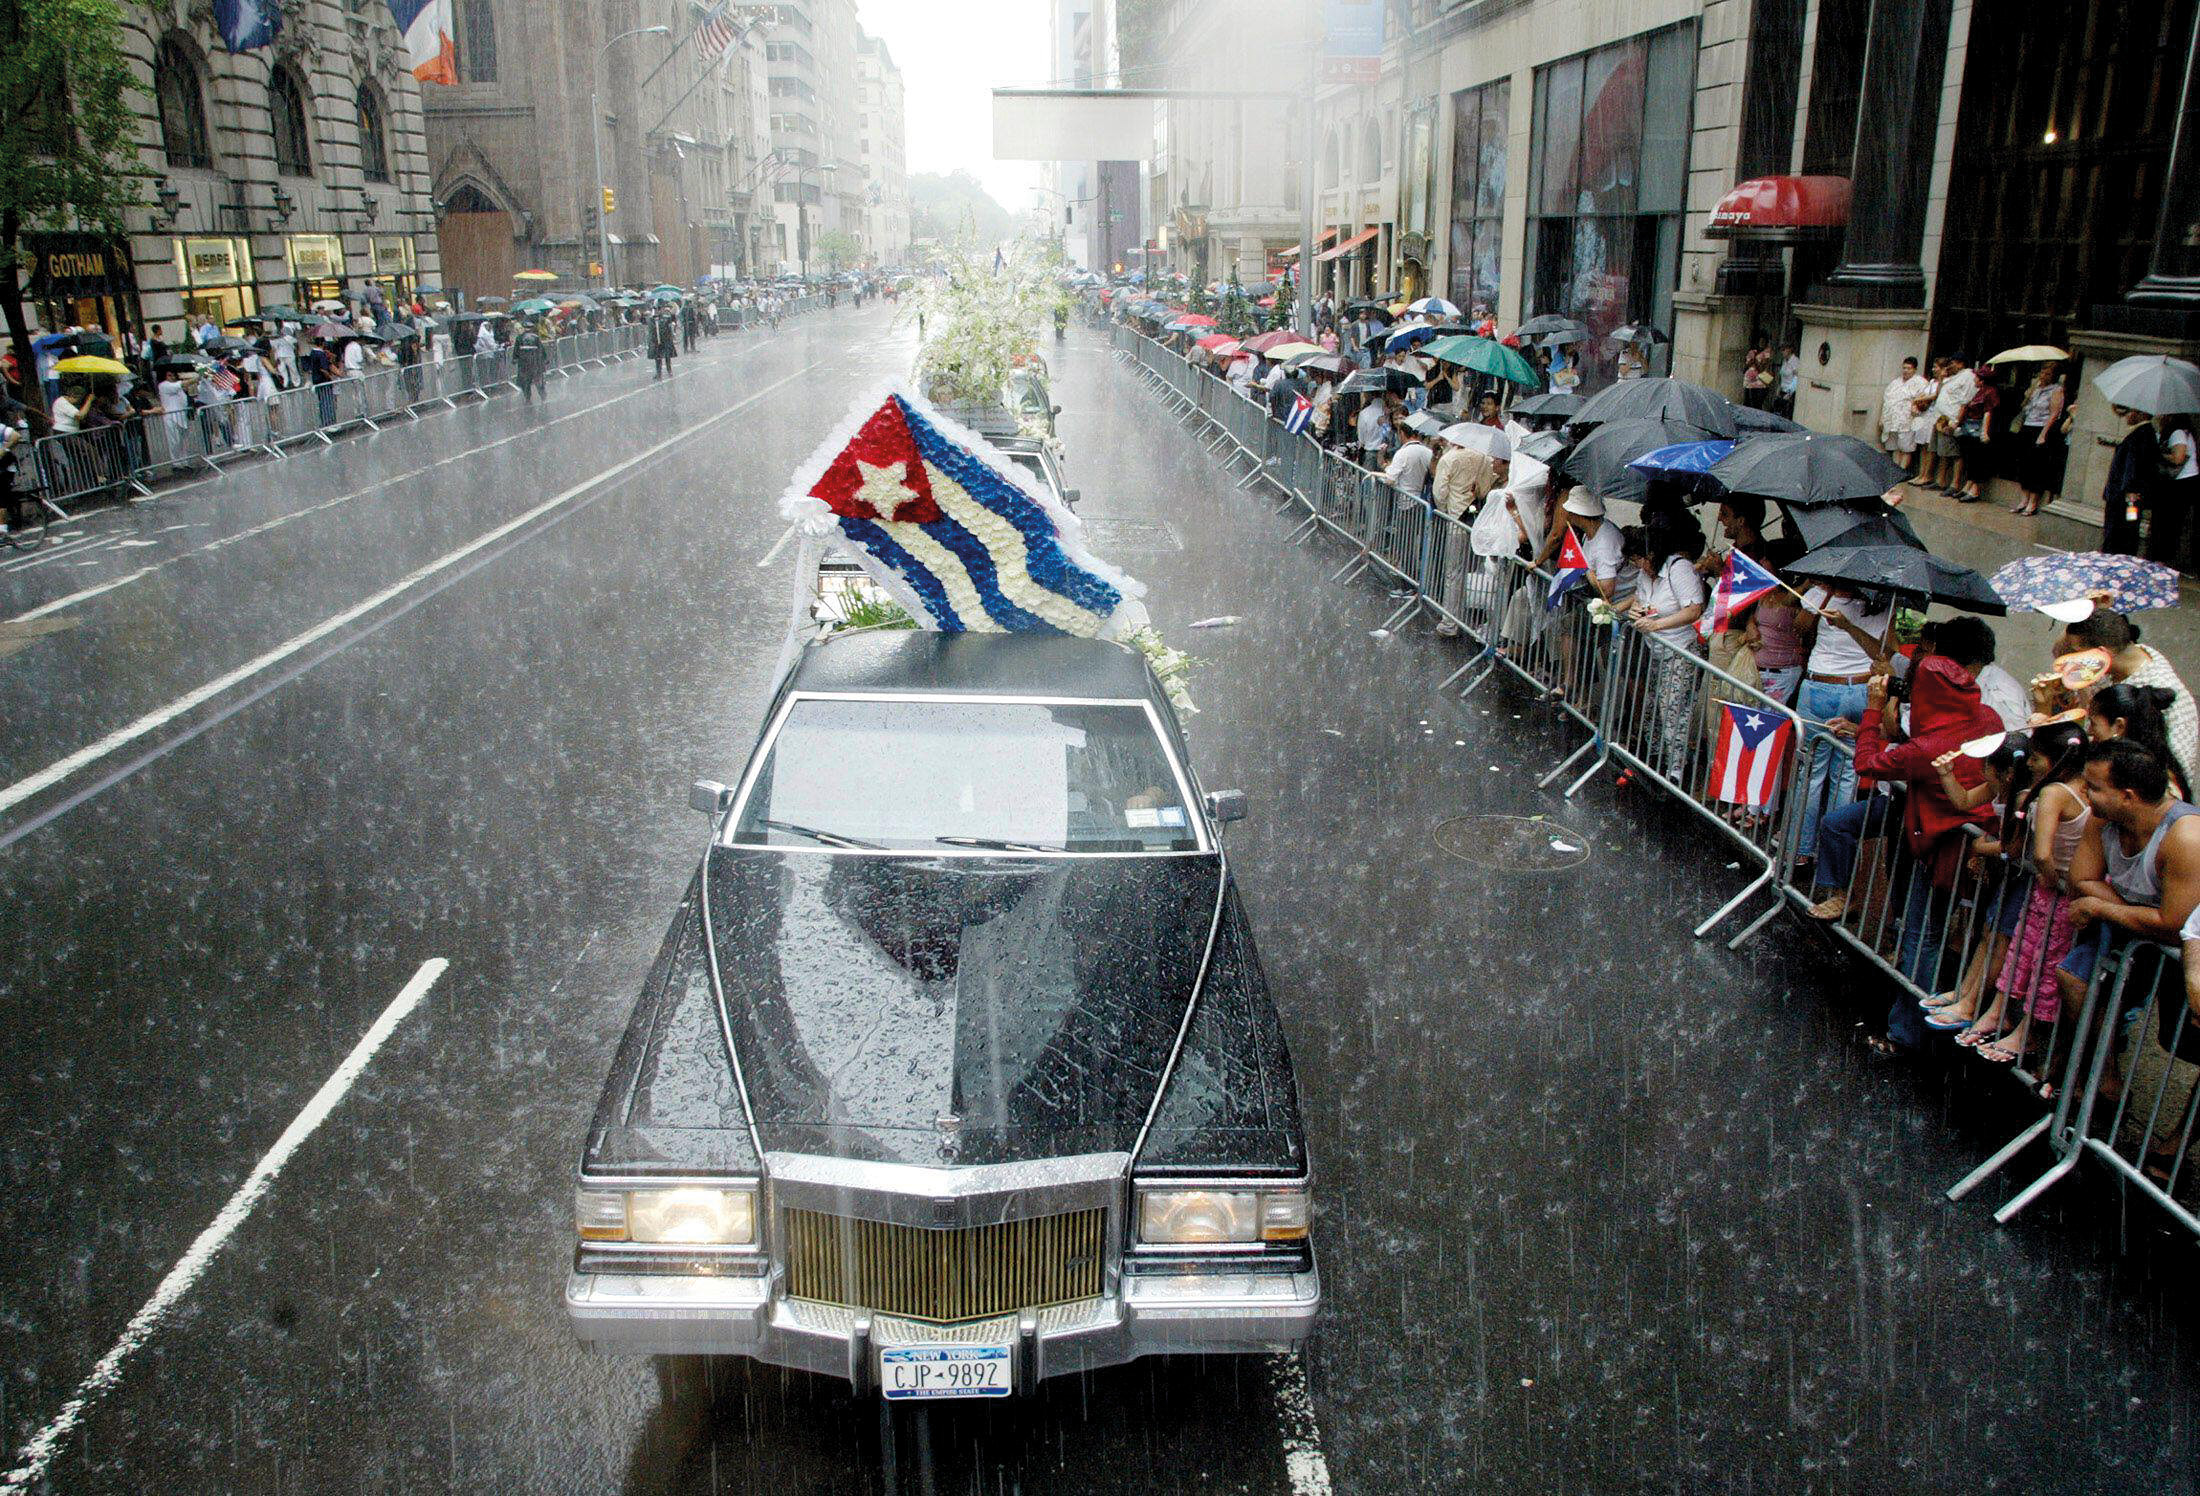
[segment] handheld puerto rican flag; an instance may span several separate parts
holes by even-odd
[[[1310,422],[1314,407],[1313,402],[1307,397],[1303,395],[1296,397],[1286,417],[1284,424],[1286,431],[1294,435],[1304,432]]]
[[[1713,609],[1713,632],[1728,632],[1735,615],[1768,593],[1784,585],[1778,578],[1737,549],[1730,552],[1726,568],[1714,590]]]
[[[1563,537],[1557,559],[1557,566],[1547,599],[1547,610],[1555,610],[1566,595],[1587,581],[1589,569],[1577,535],[1569,525]]]
[[[1720,801],[1758,809],[1768,806],[1779,786],[1786,753],[1792,734],[1792,721],[1783,714],[1738,703],[1721,703],[1723,712],[1711,775],[1712,794]]]
[[[452,0],[387,0],[388,7],[404,39],[409,70],[421,82],[452,86],[458,84],[452,28]]]
[[[905,389],[891,386],[883,398],[861,401],[850,423],[818,449],[781,502],[782,511],[806,537],[836,541],[924,627],[945,632],[1050,632],[1116,639],[1146,624],[1141,585],[1085,550],[1077,518],[1027,482],[1006,458]]]

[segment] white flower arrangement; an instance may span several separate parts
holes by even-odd
[[[1588,605],[1588,614],[1593,623],[1602,626],[1608,626],[1620,621],[1621,614],[1606,600],[1600,596],[1591,599]]]
[[[913,370],[915,381],[928,400],[945,405],[996,404],[1017,362],[1038,356],[1040,328],[1067,294],[1048,273],[1029,244],[1013,245],[997,273],[990,261],[966,254],[953,262],[946,276],[932,281],[919,298],[926,334]]]
[[[1167,645],[1156,629],[1148,625],[1124,634],[1121,642],[1143,653],[1173,706],[1183,715],[1197,714],[1199,710],[1190,697],[1187,681],[1191,668],[1204,662]]]

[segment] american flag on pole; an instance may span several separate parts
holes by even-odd
[[[1728,632],[1735,615],[1768,593],[1784,585],[1777,577],[1737,549],[1729,553],[1727,566],[1714,590],[1713,611],[1713,632]]]
[[[208,377],[209,382],[213,388],[228,396],[235,396],[240,388],[240,382],[237,376],[224,365],[216,365]]]
[[[711,8],[698,24],[695,34],[699,54],[705,65],[717,62],[737,40],[739,33],[731,17],[732,6],[728,0]]]
[[[1792,737],[1792,721],[1787,715],[1742,703],[1724,702],[1711,777],[1712,793],[1717,800],[1758,809],[1769,805],[1779,786],[1788,745]]]
[[[1286,417],[1284,424],[1287,432],[1295,435],[1303,432],[1310,422],[1314,407],[1310,398],[1301,395],[1296,397]]]

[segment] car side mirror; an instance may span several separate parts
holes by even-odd
[[[1208,792],[1204,797],[1206,810],[1210,820],[1217,824],[1222,824],[1242,820],[1249,810],[1245,792],[1234,790]]]
[[[1081,490],[1074,488],[1068,488],[1063,491],[1063,497],[1066,504],[1073,508],[1081,501]]]
[[[691,785],[689,796],[690,808],[714,819],[723,814],[732,804],[734,793],[732,789],[716,781],[698,780]]]
[[[1063,408],[1057,404],[1050,407],[1050,416],[1058,417],[1062,412]]]

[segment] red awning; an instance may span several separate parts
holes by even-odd
[[[1278,260],[1295,259],[1300,252],[1297,244],[1275,252],[1272,258]],[[1316,237],[1315,244],[1317,249],[1329,243],[1336,235],[1338,231],[1333,228],[1324,231]]]
[[[1375,238],[1379,232],[1379,227],[1371,227],[1315,257],[1318,262],[1332,261]]]
[[[1851,192],[1850,179],[1832,176],[1772,176],[1743,181],[1717,202],[1705,232],[1708,237],[1790,242],[1824,238],[1842,229],[1848,220]]]

